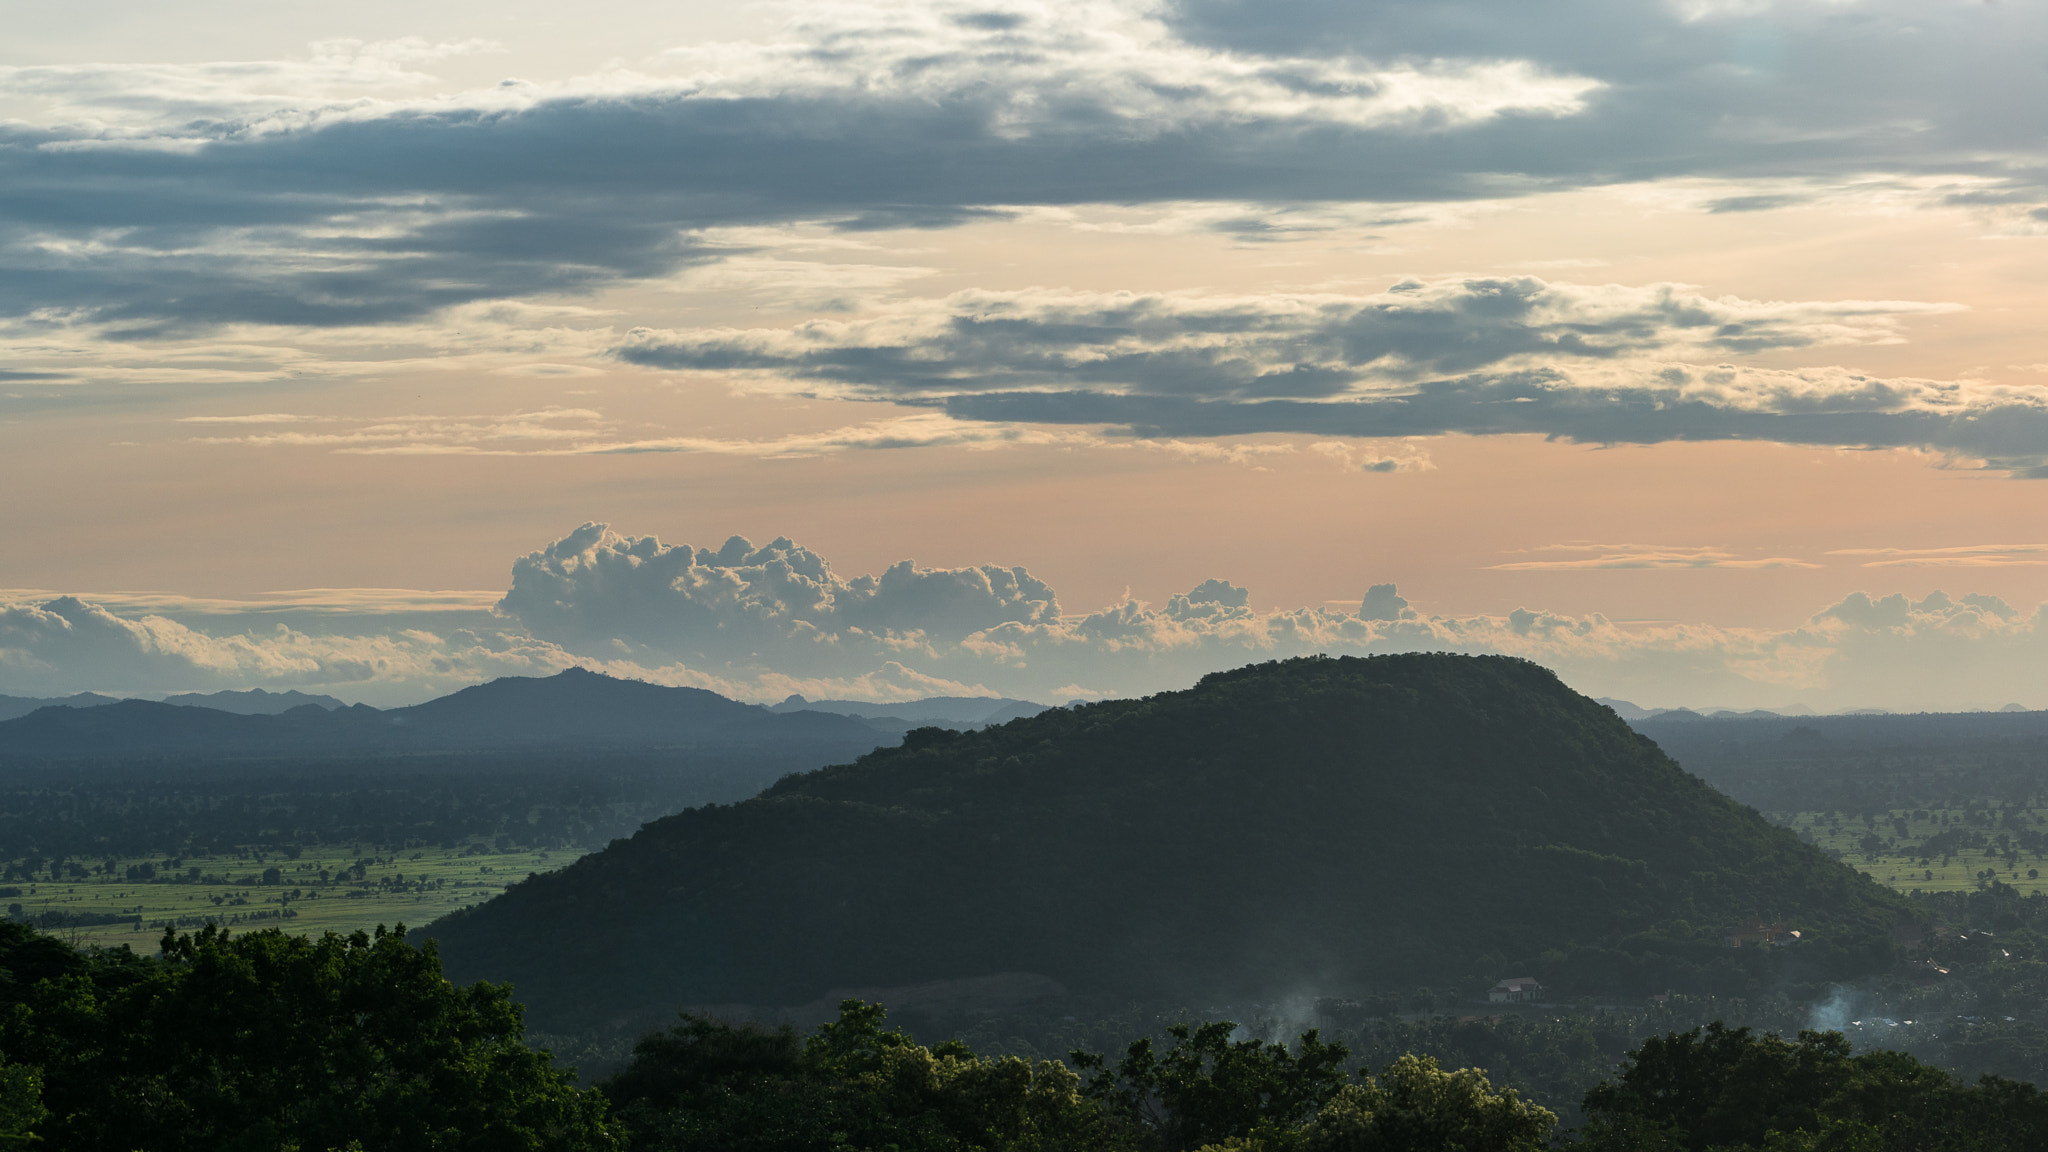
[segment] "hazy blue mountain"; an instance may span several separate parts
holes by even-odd
[[[206,694],[188,693],[164,697],[163,703],[181,706],[201,707],[245,715],[275,715],[300,706],[313,705],[326,710],[337,710],[347,706],[343,701],[323,694],[309,694],[294,690],[275,692],[256,688],[241,691],[225,690]]]
[[[1890,929],[1913,914],[1906,901],[1693,778],[1616,717],[1530,662],[1498,657],[1411,655],[1287,661],[1208,676],[1191,690],[1061,709],[979,732],[925,729],[853,763],[786,778],[751,801],[675,814],[560,871],[524,881],[496,900],[429,925],[454,977],[511,980],[541,1027],[575,1029],[620,1020],[655,1024],[685,1004],[803,1005],[837,988],[891,987],[1010,973],[1032,973],[1083,993],[1199,1004],[1458,984],[1477,994],[1499,977],[1542,969],[1546,983],[1574,994],[1645,994],[1667,989],[1751,996],[1784,982],[1844,978],[1891,962]],[[1720,936],[1750,916],[1785,917],[1808,941],[1782,956],[1721,947]]]
[[[799,695],[793,695],[771,708],[778,713],[805,711],[825,712],[874,720],[899,720],[913,724],[934,724],[956,726],[1000,724],[1016,718],[1035,715],[1048,707],[1030,701],[996,697],[933,697],[910,701],[883,703],[843,700],[810,701]]]
[[[1766,712],[1705,715],[1677,709],[1630,721],[1632,727],[1650,736],[1682,762],[1690,764],[1695,757],[1738,746],[1774,747],[1794,730],[1804,730],[1837,745],[1874,748],[1986,741],[2038,741],[2048,737],[2048,711],[2013,711],[1937,713],[1890,713],[1879,710],[1862,710],[1834,715],[1782,715]]]
[[[33,712],[46,707],[90,708],[118,702],[118,698],[87,692],[67,697],[49,698],[19,697],[0,695],[0,721],[10,720]]]
[[[816,711],[782,715],[699,689],[659,686],[572,669],[546,678],[506,677],[411,707],[380,711],[363,705],[333,709],[307,703],[278,714],[238,714],[215,709],[133,699],[93,708],[48,707],[0,724],[0,757],[31,758],[123,757],[161,754],[227,756],[345,755],[496,748],[804,747],[824,759],[861,754],[881,742],[878,732],[855,719]]]
[[[1864,713],[1824,716],[1700,716],[1690,713],[1668,713],[1630,722],[1695,773],[1738,800],[1772,813],[1837,811],[1870,815],[1888,837],[1904,837],[1887,823],[1895,812],[1920,809],[2030,807],[2048,787],[2048,711],[2014,711],[1904,714]],[[2029,822],[2015,820],[2005,825],[2006,834],[2036,836]]]

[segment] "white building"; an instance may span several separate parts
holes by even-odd
[[[1489,1002],[1516,1002],[1536,1000],[1544,990],[1538,981],[1530,977],[1504,979],[1490,989],[1488,995]]]

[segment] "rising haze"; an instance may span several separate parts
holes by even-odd
[[[0,694],[298,689],[377,703],[409,702],[485,677],[582,665],[756,699],[997,694],[1051,701],[1184,687],[1202,672],[1294,653],[1450,650],[1531,656],[1583,691],[1657,705],[1961,708],[2048,705],[2048,331],[2048,12],[2037,5],[1877,0],[1506,3],[856,3],[730,5],[509,4],[0,3],[0,616]]]

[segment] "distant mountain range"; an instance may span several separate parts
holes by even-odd
[[[241,691],[220,691],[208,694],[188,693],[166,697],[161,703],[177,706],[206,708],[244,715],[273,715],[308,704],[331,710],[347,707],[342,701],[330,696],[304,693],[294,690],[274,692],[257,688]],[[47,698],[19,697],[0,695],[0,722],[24,716],[46,707],[90,708],[118,703],[124,698],[86,692],[67,697]]]
[[[67,697],[47,698],[21,697],[0,695],[0,722],[27,715],[43,708],[54,707],[88,708],[118,703],[121,698],[86,692]]]
[[[1694,719],[1767,719],[1813,717],[1824,715],[1802,705],[1792,705],[1776,709],[1757,709],[1743,710],[1705,707],[1697,708],[1644,708],[1626,700],[1602,697],[1595,701],[1609,707],[1626,721],[1660,719],[1674,721]],[[1885,709],[1865,708],[1845,710],[1832,715],[1847,716],[1925,715],[1934,713],[1894,713]],[[1991,712],[1938,713],[1942,715],[1989,715],[2001,713],[2021,713],[2033,711],[2018,703],[2009,703]]]
[[[844,700],[809,701],[800,695],[792,695],[771,709],[776,712],[817,711],[856,717],[873,722],[905,726],[932,725],[955,727],[987,727],[1038,714],[1047,710],[1048,706],[1024,700],[995,697],[933,697],[893,703],[880,703]]]
[[[170,702],[94,699],[89,707],[76,706],[74,697],[0,723],[0,758],[62,759],[149,756],[331,756],[516,748],[649,748],[800,749],[811,763],[856,756],[901,735],[854,718],[820,711],[775,712],[699,689],[661,686],[572,669],[546,678],[506,677],[411,707],[383,710],[311,696],[277,713],[254,710],[300,694],[225,694],[240,711]]]
[[[243,715],[276,715],[300,706],[313,705],[328,710],[337,710],[348,706],[343,701],[327,695],[309,694],[294,690],[275,692],[256,688],[240,691],[219,691],[208,694],[188,693],[164,697],[163,703],[180,706],[209,708]]]

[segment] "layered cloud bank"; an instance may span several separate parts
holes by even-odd
[[[489,48],[485,43],[323,43],[299,60],[0,68],[0,96],[36,114],[0,127],[0,314],[108,326],[129,336],[237,323],[320,326],[391,323],[467,302],[585,290],[724,257],[701,240],[704,229],[823,220],[843,229],[946,226],[1039,205],[1222,203],[1257,204],[1254,216],[1313,202],[1411,202],[1513,197],[1555,189],[1681,178],[1728,182],[1715,210],[1749,211],[1880,186],[1923,204],[1967,207],[2018,233],[2048,227],[2048,80],[2037,66],[2048,20],[2038,5],[1812,0],[1757,4],[1443,0],[1363,6],[1134,0],[808,4],[775,42],[692,45],[572,80],[434,93],[435,60]]]
[[[514,562],[511,586],[492,609],[449,596],[387,594],[322,605],[156,601],[122,606],[57,596],[0,607],[0,693],[44,696],[75,691],[160,692],[254,686],[316,688],[375,703],[405,702],[497,675],[543,674],[576,664],[765,701],[789,694],[893,701],[937,694],[998,694],[1054,702],[1180,688],[1208,671],[1301,654],[1438,650],[1523,656],[1554,668],[1576,689],[1656,705],[1879,707],[1906,710],[2047,704],[2048,616],[1984,596],[1849,596],[1792,630],[1739,630],[1705,624],[1637,626],[1523,608],[1504,616],[1423,614],[1390,584],[1368,584],[1356,610],[1255,608],[1249,590],[1215,578],[1157,605],[1128,601],[1085,613],[1065,610],[1053,589],[1021,567],[922,568],[907,560],[876,574],[842,577],[822,557],[785,538],[758,547],[736,536],[717,549],[672,545],[590,524]]]
[[[1528,277],[1408,280],[1373,295],[1222,295],[966,291],[941,300],[906,301],[854,319],[818,319],[788,329],[636,331],[613,354],[630,363],[751,378],[756,387],[939,407],[954,418],[1009,423],[1106,425],[1140,437],[1296,433],[1374,438],[1527,433],[1600,443],[1650,443],[1674,440],[1757,440],[1846,447],[1916,447],[2034,476],[2048,466],[2048,386],[2007,386],[1878,377],[1838,368],[1791,370],[1740,366],[1712,359],[1791,349],[1894,342],[1905,319],[1957,310],[1955,305],[1901,301],[1772,302],[1707,296],[1679,285],[1576,285]]]
[[[1624,184],[1719,214],[1837,201],[1970,217],[1976,235],[2048,234],[2048,12],[2036,5],[1797,0],[1763,3],[1455,0],[1346,5],[1138,0],[841,1],[806,5],[772,37],[756,42],[621,46],[644,56],[585,75],[456,90],[431,74],[447,60],[490,53],[485,41],[324,42],[291,60],[0,68],[0,266],[0,404],[29,408],[418,372],[586,374],[625,364],[706,374],[755,389],[865,399],[937,411],[799,437],[744,439],[620,430],[595,407],[250,430],[214,439],[368,452],[490,453],[702,452],[758,455],[1045,440],[1076,426],[1150,438],[1274,433],[1374,439],[1524,433],[1603,443],[1716,440],[1913,449],[2027,476],[2048,475],[2048,387],[1871,375],[1828,353],[1796,368],[1787,354],[1887,343],[1954,305],[1936,300],[1760,300],[1708,295],[1680,284],[1576,285],[1526,277],[1407,280],[1380,292],[1241,295],[970,290],[922,300],[895,295],[926,268],[789,259],[797,233],[853,244],[880,231],[1127,214],[1153,227],[1268,239],[1366,231],[1467,205]],[[774,329],[609,328],[613,314],[579,306],[609,289],[711,289],[724,282],[826,318]]]

